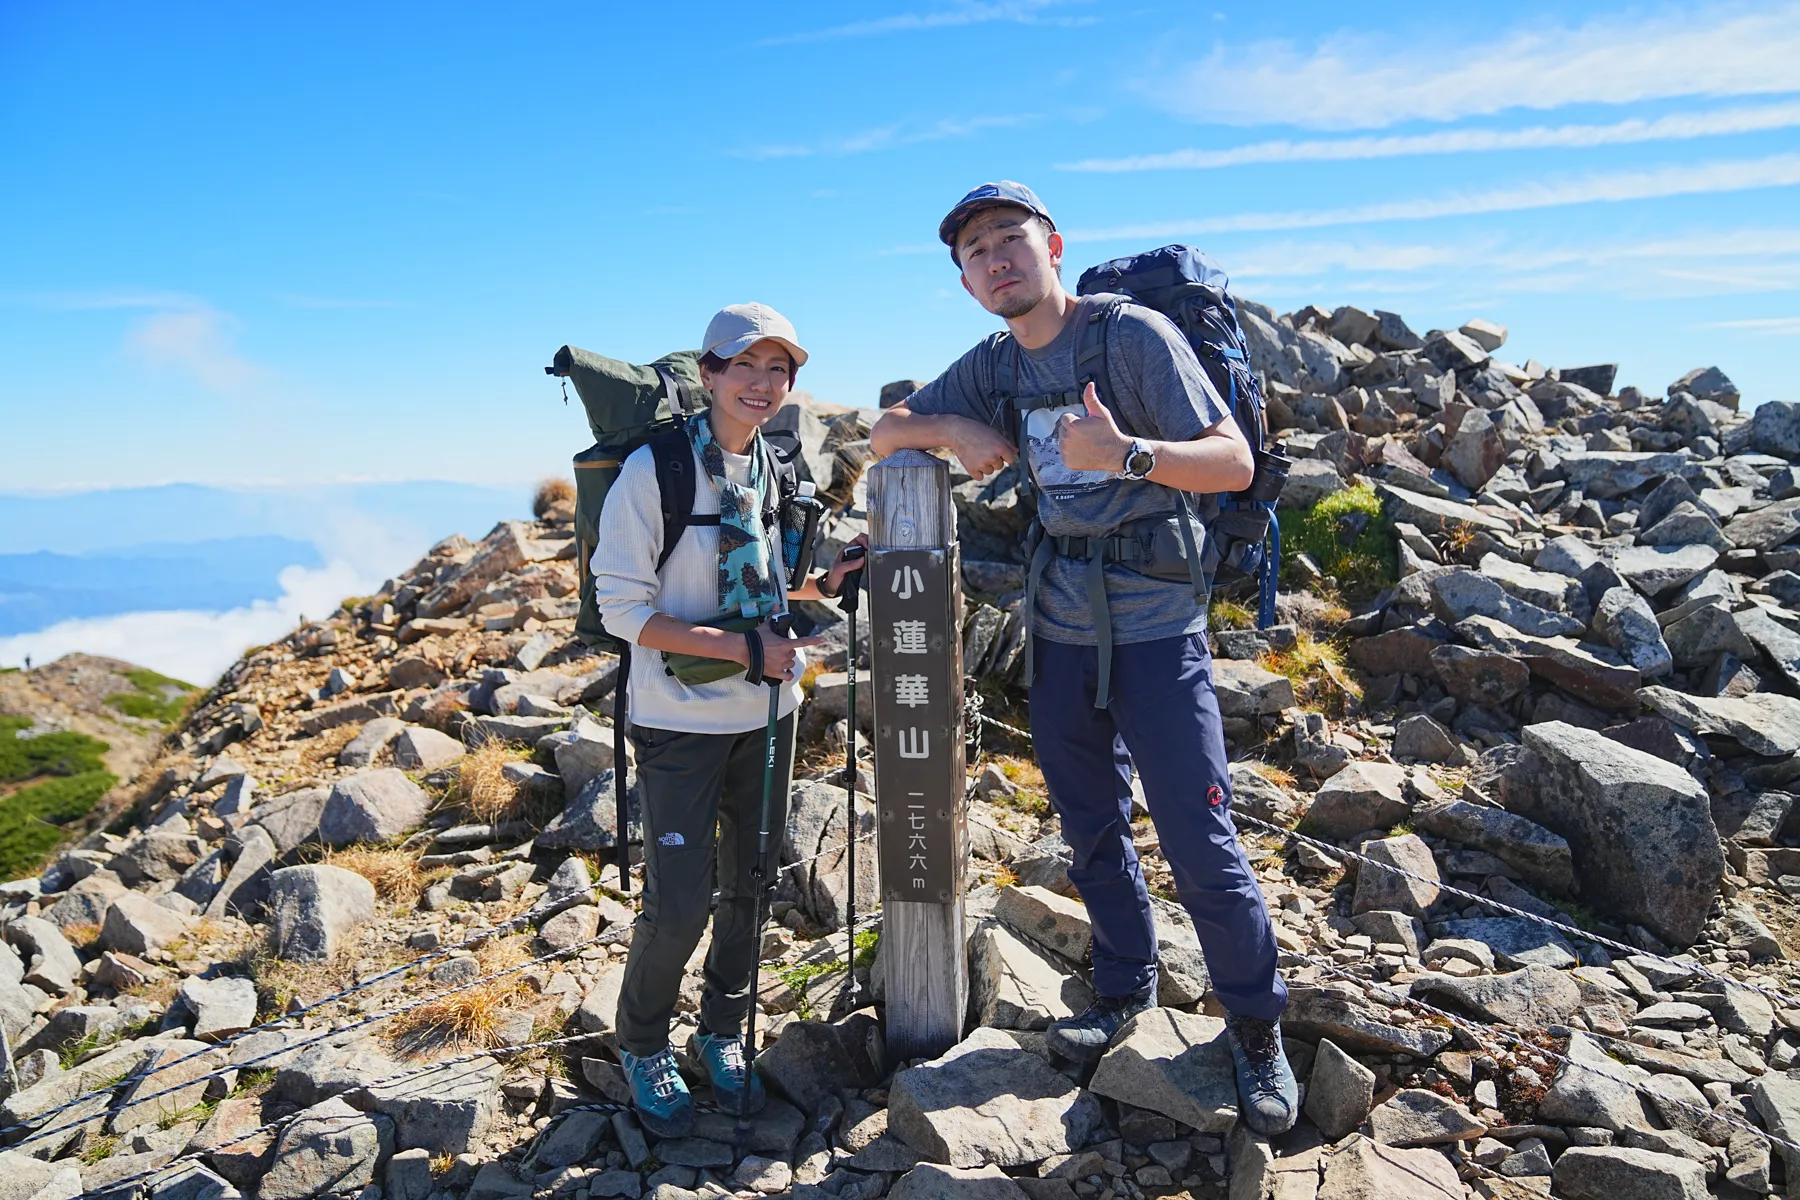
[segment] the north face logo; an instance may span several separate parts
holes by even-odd
[[[658,839],[659,844],[665,846],[675,847],[684,845],[684,839],[681,833],[673,831],[662,834]]]
[[[1207,794],[1209,806],[1218,807],[1224,803],[1224,795],[1220,786],[1216,784],[1209,786]]]

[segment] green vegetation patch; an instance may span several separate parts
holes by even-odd
[[[67,837],[66,825],[83,817],[118,781],[102,764],[107,744],[81,733],[58,732],[30,738],[17,737],[31,722],[21,717],[0,715],[0,878],[11,879],[38,871],[43,859]],[[4,786],[22,782],[26,784],[7,794]]]
[[[1307,510],[1281,509],[1277,514],[1281,530],[1284,574],[1292,573],[1292,557],[1302,552],[1310,556],[1350,599],[1369,598],[1395,580],[1397,551],[1394,537],[1381,518],[1381,502],[1372,485],[1365,480],[1344,491],[1328,496]]]
[[[124,673],[136,690],[118,693],[108,697],[106,703],[127,716],[171,725],[180,720],[192,705],[200,690],[194,686],[145,668],[135,668]]]

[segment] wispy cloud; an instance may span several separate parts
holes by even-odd
[[[990,129],[1017,127],[1042,119],[1037,114],[1014,114],[965,118],[945,118],[925,127],[909,128],[901,122],[868,129],[846,137],[825,139],[816,142],[762,145],[739,152],[739,157],[760,160],[812,157],[840,157],[886,150],[917,144],[970,137]]]
[[[1605,124],[1574,124],[1506,130],[1481,129],[1455,130],[1416,135],[1297,140],[1274,140],[1215,150],[1190,149],[1117,158],[1094,158],[1058,165],[1061,171],[1112,173],[1188,169],[1214,169],[1256,164],[1359,160],[1414,156],[1547,149],[1566,149],[1705,138],[1800,127],[1800,101],[1696,113],[1677,113],[1650,120],[1634,119]]]
[[[1193,119],[1232,125],[1281,125],[1333,129],[1380,128],[1410,120],[1448,121],[1518,108],[1548,110],[1579,103],[1619,104],[1680,97],[1776,94],[1800,92],[1800,3],[1789,2],[1753,9],[1739,4],[1702,6],[1646,19],[1638,13],[1609,14],[1573,27],[1544,21],[1471,44],[1421,42],[1421,38],[1339,33],[1304,51],[1289,41],[1215,47],[1205,58],[1165,71],[1146,72],[1138,88],[1151,102]]]
[[[1792,317],[1766,318],[1711,322],[1698,327],[1702,328],[1741,330],[1752,333],[1779,336],[1800,336],[1800,316]]]
[[[209,307],[200,298],[184,293],[156,289],[122,287],[114,288],[0,292],[0,303],[17,305],[42,311],[62,312],[125,310],[200,310]]]
[[[761,45],[774,46],[942,29],[997,22],[1032,24],[1078,25],[1093,23],[1093,17],[1046,15],[1045,10],[1068,4],[1072,0],[1000,0],[996,2],[965,1],[947,9],[925,12],[905,12],[815,30],[799,32],[762,39]]]
[[[264,377],[264,369],[238,354],[235,347],[236,319],[208,308],[185,311],[158,312],[135,320],[125,337],[125,350],[145,365],[189,374],[210,390],[227,394],[240,391]]]
[[[1158,239],[1233,232],[1264,232],[1541,209],[1591,203],[1628,201],[1677,196],[1721,193],[1800,184],[1800,154],[1778,154],[1755,159],[1704,162],[1598,174],[1560,181],[1546,180],[1432,197],[1382,202],[1338,209],[1238,214],[1220,217],[1152,222],[1108,228],[1068,231],[1069,239],[1086,242]]]
[[[398,301],[384,299],[331,297],[281,292],[272,295],[277,301],[292,307],[306,309],[344,309],[349,310],[395,308],[400,306]]]

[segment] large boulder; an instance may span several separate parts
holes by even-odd
[[[968,945],[971,1000],[979,1024],[996,1029],[1041,1030],[1054,1021],[1072,1016],[1084,1010],[1094,997],[1088,985],[1034,944],[1018,937],[1002,923],[988,920],[978,927]]]
[[[1052,1068],[1045,1059],[1022,1048],[1006,1033],[980,1027],[937,1059],[896,1073],[889,1088],[889,1129],[924,1157],[958,1167],[1023,1165],[1080,1149],[1104,1119],[1097,1098]]]
[[[1509,973],[1458,978],[1430,971],[1415,978],[1411,992],[1440,1004],[1447,1000],[1482,1019],[1523,1028],[1539,1028],[1567,1023],[1582,1004],[1582,992],[1570,973],[1549,966],[1533,965]]]
[[[884,1075],[885,1048],[879,1023],[864,1011],[834,1023],[800,1020],[787,1023],[775,1044],[757,1055],[756,1068],[776,1091],[806,1111],[812,1112],[827,1095],[835,1095],[839,1087],[864,1088],[876,1086]]]
[[[269,901],[272,948],[277,958],[300,961],[326,961],[334,956],[352,931],[375,917],[375,893],[372,884],[362,876],[341,868],[324,864],[289,867],[269,875]]]
[[[141,956],[162,949],[184,936],[193,926],[194,920],[159,904],[136,892],[127,892],[116,898],[107,910],[101,933],[101,943],[105,948]]]
[[[485,1138],[501,1108],[501,1065],[493,1058],[479,1058],[472,1061],[442,1064],[392,1084],[366,1088],[366,1107],[393,1120],[398,1147],[402,1149],[424,1149],[436,1154],[459,1154],[471,1150]]]
[[[270,1166],[257,1188],[260,1200],[309,1200],[313,1197],[358,1192],[374,1183],[379,1166],[393,1150],[393,1124],[386,1116],[361,1113],[336,1096],[305,1111],[282,1131]]]
[[[1329,1039],[1321,1039],[1307,1086],[1304,1110],[1328,1142],[1337,1142],[1360,1126],[1371,1110],[1376,1079],[1374,1072],[1347,1054]]]
[[[1325,838],[1345,837],[1372,829],[1386,828],[1406,819],[1410,810],[1405,798],[1406,768],[1390,763],[1353,762],[1327,780],[1317,790],[1304,820],[1306,831]]]
[[[423,821],[431,806],[429,795],[396,767],[360,772],[338,781],[330,791],[322,812],[318,828],[318,839],[328,845],[343,846],[359,842],[385,842],[413,829]]]
[[[1658,685],[1641,689],[1641,700],[1669,721],[1695,733],[1733,739],[1752,753],[1773,757],[1786,757],[1800,752],[1800,700],[1776,693],[1758,692],[1743,696],[1700,697]]]
[[[1459,622],[1454,631],[1464,641],[1483,650],[1513,656],[1523,662],[1532,673],[1583,700],[1603,708],[1636,709],[1636,691],[1642,679],[1639,670],[1620,661],[1611,663],[1599,655],[1613,653],[1602,646],[1598,653],[1569,638],[1528,636],[1493,618],[1476,615]]]
[[[1360,852],[1371,861],[1359,867],[1352,910],[1355,915],[1376,910],[1397,911],[1422,919],[1439,894],[1439,873],[1430,848],[1415,834],[1407,834],[1364,842]]]
[[[1228,1133],[1236,1123],[1238,1114],[1235,1075],[1223,1020],[1159,1007],[1138,1014],[1120,1029],[1095,1071],[1089,1088],[1099,1095],[1162,1114],[1201,1133]]]
[[[1705,787],[1677,766],[1565,722],[1555,721],[1524,728],[1524,748],[1499,775],[1503,806],[1551,828],[1567,839],[1588,902],[1628,921],[1641,923],[1665,940],[1687,947],[1699,936],[1726,865]]]
[[[1574,1200],[1704,1200],[1713,1194],[1707,1188],[1707,1168],[1704,1163],[1673,1154],[1618,1146],[1575,1146],[1563,1152],[1556,1162],[1553,1185],[1556,1194]]]
[[[1530,884],[1559,895],[1569,894],[1573,884],[1573,860],[1569,843],[1562,836],[1524,817],[1501,808],[1457,799],[1421,805],[1413,812],[1412,823],[1420,831],[1492,854],[1520,872]]]
[[[1450,1160],[1436,1150],[1427,1148],[1407,1149],[1383,1146],[1358,1134],[1334,1146],[1325,1162],[1325,1175],[1317,1193],[1319,1200],[1462,1200],[1466,1193]]]

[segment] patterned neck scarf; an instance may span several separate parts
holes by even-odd
[[[773,483],[768,474],[760,429],[753,434],[749,448],[749,486],[738,486],[726,474],[724,452],[714,436],[709,413],[700,413],[685,423],[690,439],[718,495],[720,504],[718,580],[721,613],[763,618],[775,610],[779,597],[771,574],[767,532],[763,527],[764,499]]]

